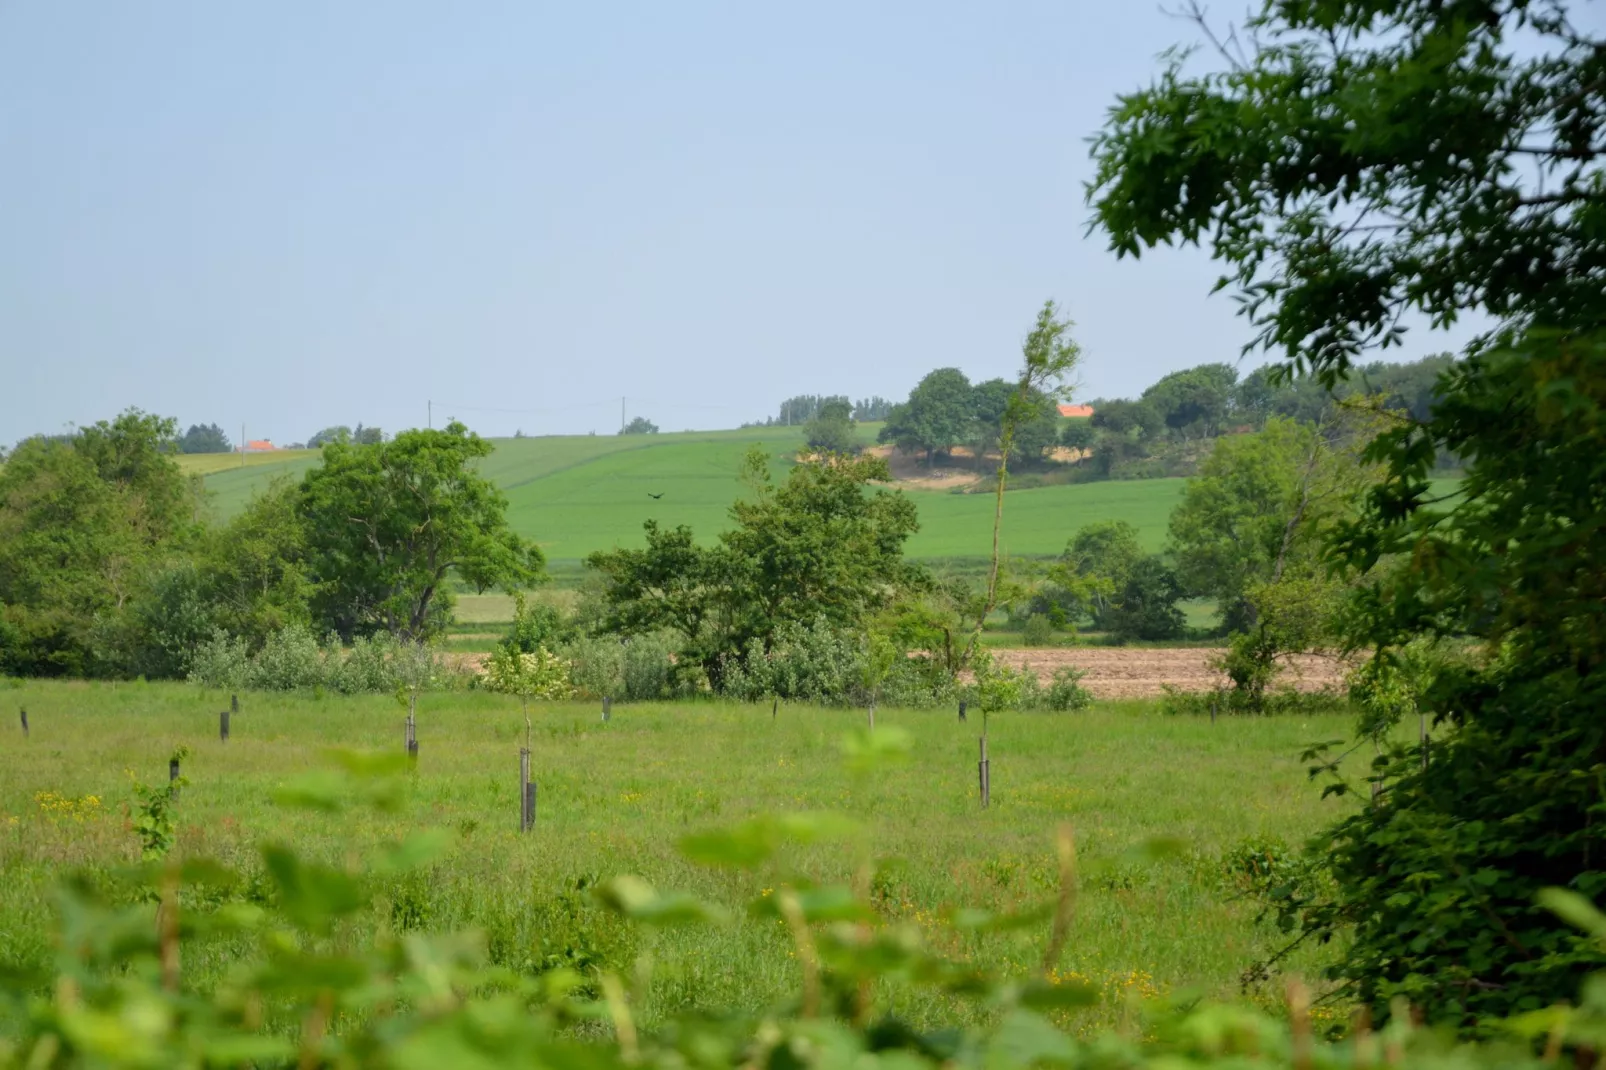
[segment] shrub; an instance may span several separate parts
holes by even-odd
[[[309,629],[296,623],[272,633],[261,651],[251,659],[245,686],[255,690],[291,690],[323,685],[327,679],[324,653]]]
[[[1045,616],[1039,613],[1034,613],[1027,620],[1023,628],[1022,641],[1027,647],[1039,647],[1051,645],[1055,638],[1055,629],[1051,621]]]
[[[242,690],[247,688],[251,672],[251,660],[245,641],[218,629],[193,652],[188,678],[191,682],[222,690]]]
[[[483,684],[489,690],[543,700],[563,700],[573,697],[575,689],[571,681],[573,666],[568,660],[539,647],[532,653],[521,653],[504,646],[493,652],[487,663]]]
[[[624,644],[622,660],[622,696],[631,701],[648,701],[666,697],[670,692],[671,671],[673,667],[671,646],[665,638],[657,635],[643,635],[634,637]]]
[[[502,644],[520,653],[532,653],[541,648],[550,650],[556,647],[563,628],[562,618],[557,608],[549,603],[539,602],[530,606],[523,593],[515,594],[515,614],[513,623]]]
[[[576,696],[586,698],[619,697],[625,695],[624,666],[624,645],[612,636],[576,638],[558,647],[558,654],[570,664],[569,681]]]
[[[1068,666],[1063,666],[1055,671],[1052,682],[1044,697],[1047,708],[1058,711],[1071,711],[1085,709],[1092,705],[1093,695],[1080,685],[1080,681],[1085,675],[1085,671]]]

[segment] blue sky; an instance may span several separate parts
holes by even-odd
[[[621,404],[668,429],[725,427],[766,415],[792,393],[902,396],[926,370],[955,364],[977,379],[1010,373],[1035,310],[1049,296],[1066,305],[1086,352],[1082,396],[1133,394],[1164,372],[1209,360],[1235,360],[1247,333],[1226,295],[1206,296],[1215,273],[1203,253],[1183,250],[1118,263],[1086,229],[1087,140],[1116,96],[1150,81],[1161,50],[1193,34],[1150,3],[860,4],[219,3],[95,4],[63,0],[3,0],[0,24],[0,442],[110,416],[128,405],[288,443],[332,423],[421,426],[429,400],[487,434],[612,432]],[[1444,349],[1444,341],[1418,333],[1404,356]]]

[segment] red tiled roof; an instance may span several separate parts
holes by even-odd
[[[1095,411],[1091,405],[1059,404],[1058,409],[1060,416],[1070,418],[1078,418],[1091,417]]]

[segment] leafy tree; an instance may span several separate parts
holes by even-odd
[[[924,454],[928,464],[936,457],[971,439],[974,419],[974,405],[971,386],[965,375],[956,368],[944,368],[928,373],[915,388],[906,402],[893,408],[879,436],[880,442],[893,442],[901,452]]]
[[[306,531],[300,513],[302,501],[300,484],[283,477],[252,498],[244,510],[229,523],[208,533],[198,549],[197,562],[212,623],[229,635],[244,639],[249,650],[259,650],[271,635],[292,627],[311,628],[310,603],[315,590],[309,571]]]
[[[778,417],[766,420],[764,424],[770,426],[802,426],[816,417],[824,405],[831,402],[842,402],[851,405],[850,399],[842,395],[800,395],[788,399],[781,404]]]
[[[1098,618],[1099,626],[1120,641],[1137,640],[1156,641],[1178,638],[1185,632],[1185,618],[1177,603],[1184,593],[1176,572],[1155,554],[1139,558],[1126,573],[1124,580]]]
[[[879,396],[872,396],[854,402],[852,415],[855,420],[861,422],[876,422],[885,420],[893,407],[894,403]]]
[[[331,443],[346,443],[351,441],[352,433],[349,427],[342,425],[338,425],[323,429],[310,437],[305,445],[310,449],[320,449]]]
[[[1114,400],[1105,402],[1096,408],[1090,421],[1093,428],[1123,435],[1133,434],[1146,439],[1159,432],[1165,425],[1164,415],[1152,404],[1147,401]]]
[[[969,665],[979,643],[986,619],[999,604],[1001,567],[1000,542],[1009,464],[1019,430],[1041,415],[1040,398],[1045,396],[1052,399],[1062,394],[1064,381],[1074,370],[1080,358],[1080,348],[1070,334],[1072,321],[1060,318],[1057,305],[1050,299],[1040,308],[1033,327],[1022,343],[1022,362],[1015,387],[1003,412],[998,448],[999,458],[994,487],[995,500],[990,561],[985,591],[962,660],[964,664]]]
[[[114,653],[102,658],[96,651],[97,627],[108,628],[108,619],[124,612],[145,592],[165,556],[183,549],[194,535],[199,504],[195,486],[173,462],[175,423],[131,409],[112,421],[101,421],[67,440],[36,438],[21,442],[0,473],[0,607],[7,621],[8,649],[0,658],[14,672],[43,675],[86,675],[116,671],[125,660]]]
[[[866,493],[868,484],[890,478],[883,458],[842,458],[798,464],[779,487],[772,485],[761,449],[746,462],[752,497],[732,504],[734,527],[713,547],[699,547],[686,526],[666,531],[648,521],[646,549],[598,552],[586,561],[604,580],[602,630],[631,636],[669,629],[679,635],[683,661],[698,665],[718,688],[728,661],[743,659],[754,647],[763,652],[782,625],[861,627],[868,614],[884,605],[889,595],[916,578],[902,561],[902,544],[918,527],[913,503],[901,493],[883,490]]]
[[[1274,417],[1261,432],[1220,440],[1189,482],[1170,520],[1170,534],[1183,583],[1192,594],[1218,599],[1224,627],[1243,631],[1255,622],[1251,590],[1280,578],[1292,562],[1301,560],[1313,568],[1321,550],[1320,534],[1338,520],[1354,515],[1367,488],[1367,470],[1357,463],[1354,435],[1337,450],[1333,431]]]
[[[381,428],[375,427],[366,427],[359,423],[351,437],[351,441],[357,445],[376,445],[385,441],[385,435]]]
[[[1041,391],[1034,389],[1016,427],[1012,453],[1019,463],[1041,462],[1043,456],[1057,441],[1058,410],[1054,399]],[[979,468],[985,455],[997,451],[1003,434],[1005,416],[1010,410],[1011,397],[1016,393],[1016,385],[1002,379],[993,379],[974,386],[975,446]]]
[[[180,452],[187,454],[229,453],[232,449],[232,443],[222,428],[215,424],[209,425],[191,425],[179,441]]]
[[[520,539],[506,524],[506,500],[490,481],[476,472],[473,463],[491,454],[493,446],[454,420],[443,430],[409,430],[382,444],[359,446],[337,440],[324,447],[322,465],[309,471],[303,479],[301,509],[305,521],[309,572],[317,588],[313,603],[316,617],[344,637],[383,630],[411,642],[438,634],[449,618],[451,600],[446,580],[454,575],[480,590],[497,585],[512,590],[526,588],[540,576],[544,562],[539,550]]]
[[[1443,673],[1424,693],[1424,708],[1445,727],[1425,774],[1415,757],[1385,764],[1386,795],[1337,826],[1321,853],[1332,858],[1337,898],[1303,913],[1310,934],[1344,922],[1354,935],[1337,970],[1378,1019],[1398,996],[1430,1018],[1469,1028],[1479,1019],[1564,998],[1602,954],[1533,905],[1540,882],[1564,883],[1594,897],[1606,890],[1595,780],[1606,756],[1599,712],[1606,659],[1599,647],[1598,611],[1606,506],[1601,500],[1601,333],[1606,326],[1604,157],[1606,42],[1598,28],[1579,27],[1563,2],[1267,0],[1225,71],[1190,76],[1177,58],[1152,87],[1122,98],[1095,144],[1099,172],[1088,193],[1115,249],[1131,256],[1162,242],[1208,243],[1257,331],[1256,342],[1333,387],[1367,349],[1399,344],[1407,312],[1447,325],[1474,308],[1501,324],[1440,379],[1426,423],[1402,422],[1371,449],[1389,477],[1339,544],[1352,572],[1372,577],[1346,628],[1352,643],[1385,660],[1419,633],[1470,635],[1489,651],[1484,663]],[[1449,509],[1431,499],[1426,474],[1443,449],[1466,460],[1466,495]]]
[[[1204,438],[1218,435],[1231,407],[1237,376],[1236,369],[1224,364],[1209,364],[1167,375],[1144,391],[1142,401],[1152,407],[1166,426],[1175,432],[1185,433],[1191,430]]]
[[[833,398],[824,403],[804,428],[808,448],[816,452],[847,453],[855,450],[855,422],[852,408],[846,400]]]
[[[646,418],[638,416],[626,423],[618,434],[622,435],[643,434],[657,434],[660,430],[658,426]]]
[[[1052,581],[1068,593],[1097,622],[1125,587],[1135,567],[1143,558],[1136,528],[1125,520],[1102,520],[1083,525],[1073,536],[1050,574]]]
[[[1060,444],[1068,449],[1086,451],[1092,446],[1097,438],[1097,432],[1088,419],[1071,419],[1066,422],[1060,436]]]

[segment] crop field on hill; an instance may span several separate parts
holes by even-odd
[[[743,490],[736,476],[741,456],[751,443],[762,444],[777,457],[777,478],[803,441],[800,429],[780,427],[643,436],[579,436],[498,440],[483,469],[509,497],[509,519],[516,531],[538,542],[556,566],[569,569],[594,550],[641,545],[642,522],[652,518],[667,526],[687,524],[709,542],[728,524],[728,506]],[[1005,550],[1018,556],[1057,555],[1077,526],[1094,520],[1120,518],[1135,524],[1146,547],[1160,548],[1167,518],[1184,481],[1172,479],[1044,487],[1011,492],[1006,505]],[[987,494],[908,490],[919,506],[922,529],[909,541],[909,555],[918,559],[984,557],[989,549],[992,501]],[[316,462],[316,452],[251,455],[248,466],[217,469],[206,478],[220,516],[238,513],[252,494],[280,475],[298,476]],[[864,441],[874,440],[874,424],[860,428]],[[201,459],[189,458],[186,466],[202,471]]]
[[[798,987],[785,931],[744,911],[793,875],[847,882],[865,861],[876,867],[871,887],[881,924],[910,926],[951,955],[1026,973],[1041,955],[1047,924],[1013,934],[961,935],[944,921],[948,907],[1028,908],[1054,894],[1054,831],[1068,822],[1076,832],[1082,890],[1061,973],[1086,978],[1113,996],[1201,987],[1205,995],[1236,997],[1243,967],[1281,945],[1229,870],[1233,851],[1247,844],[1297,843],[1351,803],[1320,799],[1297,756],[1303,743],[1346,733],[1346,717],[1207,719],[1161,716],[1150,703],[1102,703],[1080,714],[997,714],[989,726],[993,807],[981,811],[976,796],[977,719],[961,725],[951,711],[878,710],[877,724],[907,731],[911,747],[904,761],[865,777],[845,768],[840,744],[863,723],[863,711],[760,707],[711,703],[620,705],[607,725],[590,704],[537,704],[531,708],[539,825],[531,835],[518,833],[517,757],[526,729],[516,700],[475,691],[424,695],[418,713],[419,760],[396,811],[335,814],[282,808],[274,797],[319,765],[325,748],[400,749],[403,712],[392,698],[243,693],[229,743],[217,740],[217,715],[229,696],[184,685],[26,682],[2,692],[7,709],[28,708],[33,735],[8,741],[0,785],[0,968],[48,960],[49,889],[69,869],[86,868],[101,882],[138,853],[127,815],[131,780],[161,782],[174,747],[189,746],[178,810],[178,857],[213,856],[251,876],[261,869],[253,845],[268,839],[292,842],[305,858],[342,863],[422,828],[443,828],[452,844],[430,869],[381,887],[346,939],[369,927],[484,930],[493,957],[518,971],[537,971],[558,962],[631,974],[642,953],[656,960],[647,1017],[690,1006],[756,1008]],[[676,848],[683,836],[765,813],[823,810],[845,813],[864,828],[860,841],[804,848],[754,871],[710,869],[685,861]],[[728,925],[639,933],[596,905],[584,889],[616,873],[637,873],[662,890],[683,890],[731,909]],[[185,984],[208,988],[224,975],[231,952],[226,941],[185,948]],[[974,1013],[921,990],[900,1009],[926,1023]],[[1176,837],[1179,854],[1140,862],[1130,852],[1156,837]],[[1288,967],[1312,977],[1320,962],[1302,951]],[[1124,1013],[1119,999],[1094,1012],[1105,1023]]]

